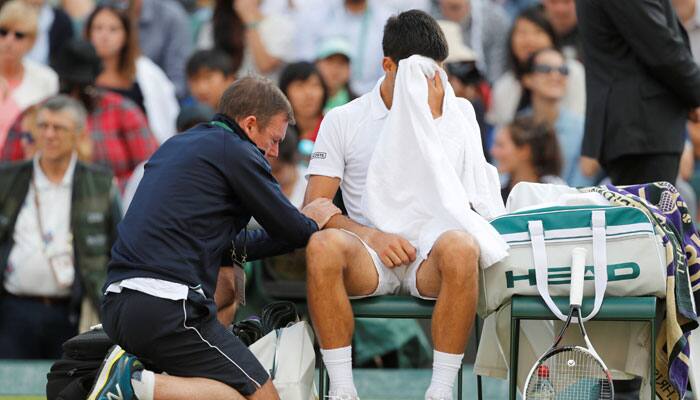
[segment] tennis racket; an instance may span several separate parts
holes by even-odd
[[[588,400],[599,399],[606,400],[615,398],[611,375],[607,367],[595,351],[588,337],[581,318],[581,310],[585,265],[586,249],[580,248],[574,248],[572,256],[570,302],[570,310],[567,320],[556,338],[552,347],[543,354],[529,372],[525,385],[523,396],[524,400],[546,399],[567,400]],[[579,346],[559,346],[564,334],[569,327],[574,316],[578,319],[578,324],[587,348]]]

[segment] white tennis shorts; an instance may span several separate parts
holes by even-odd
[[[378,275],[378,285],[375,291],[368,295],[354,296],[350,296],[351,299],[356,299],[386,295],[408,295],[427,300],[436,300],[436,298],[423,296],[418,292],[416,280],[418,268],[425,259],[417,255],[416,259],[408,265],[404,265],[392,268],[385,266],[376,252],[357,235],[350,231],[344,230],[344,231],[360,240],[370,255]]]

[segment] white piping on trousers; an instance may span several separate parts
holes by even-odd
[[[234,361],[229,357],[220,349],[216,346],[213,345],[205,339],[203,337],[198,330],[194,327],[190,327],[186,325],[187,314],[186,311],[186,299],[183,299],[183,313],[184,315],[183,326],[185,329],[194,330],[201,340],[205,343],[210,347],[216,350],[221,354],[234,365],[249,379],[255,384],[257,388],[261,388],[263,386],[259,383],[249,375]]]

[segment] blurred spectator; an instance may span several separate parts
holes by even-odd
[[[540,3],[540,0],[490,0],[493,2],[502,6],[511,18],[513,19],[524,10],[535,5]]]
[[[0,10],[0,152],[5,144],[9,128],[20,113],[30,106],[58,92],[58,79],[55,73],[49,68],[24,57],[32,48],[36,40],[38,25],[38,16],[36,10],[21,0],[12,0],[4,4]]]
[[[189,3],[194,3],[194,7],[186,6],[185,9],[188,13],[188,17],[191,29],[192,40],[195,46],[203,26],[211,21],[213,14],[213,10],[209,0],[205,0],[203,1],[192,1]]]
[[[316,66],[322,78],[328,89],[328,98],[325,104],[323,112],[325,113],[333,108],[347,103],[357,97],[351,90],[349,86],[349,82],[351,73],[350,67],[351,61],[351,52],[349,43],[344,38],[328,38],[322,43],[316,58]]]
[[[266,157],[271,167],[272,174],[275,179],[280,185],[282,191],[294,206],[301,209],[303,203],[306,187],[306,178],[305,180],[306,169],[299,162],[299,155],[297,151],[298,145],[298,141],[295,135],[287,134],[279,146],[279,152],[277,157]]]
[[[323,109],[328,97],[328,90],[319,72],[313,64],[308,62],[297,62],[289,65],[281,72],[279,87],[289,100],[293,110],[296,123],[288,127],[288,135],[293,134],[299,139],[299,149],[302,155],[306,157],[310,156],[313,149],[313,145],[316,140],[323,116]]]
[[[547,18],[554,30],[557,44],[562,50],[567,58],[577,59],[581,60],[582,53],[580,39],[578,29],[576,11],[576,0],[542,0],[543,7]]]
[[[489,102],[490,90],[488,84],[476,66],[476,55],[463,41],[460,26],[453,22],[442,20],[438,22],[445,36],[448,46],[449,54],[445,62],[445,67],[450,85],[453,89],[456,96],[469,100],[474,108],[476,118],[480,128],[482,147],[486,158],[490,161],[490,155],[488,151],[490,147],[490,127],[485,120],[485,113]]]
[[[297,12],[302,12],[311,8],[319,7],[328,2],[328,0],[260,0],[260,10],[265,15],[277,15],[294,16]],[[399,0],[404,1],[406,0]]]
[[[559,50],[551,48],[538,51],[532,54],[527,64],[527,71],[523,77],[523,84],[531,93],[531,108],[524,110],[520,114],[532,116],[535,122],[548,124],[554,127],[560,146],[563,159],[563,169],[561,175],[568,185],[574,187],[589,186],[595,184],[595,176],[585,176],[579,166],[584,128],[584,117],[571,112],[561,105],[561,101],[564,96],[569,72],[564,55]]]
[[[160,68],[147,57],[139,55],[137,38],[126,12],[110,6],[98,6],[87,19],[85,26],[85,36],[93,45],[102,61],[104,68],[96,80],[98,86],[120,94],[134,101],[144,110],[152,131],[161,144],[176,132],[175,123],[179,110],[174,87]]]
[[[0,290],[0,358],[29,359],[56,359],[61,357],[63,342],[78,333],[78,319],[97,321],[96,314],[100,307],[102,288],[106,275],[106,268],[120,215],[119,204],[111,173],[85,164],[77,160],[76,152],[77,138],[86,127],[86,112],[78,102],[66,96],[56,96],[39,105],[35,135],[39,151],[33,160],[5,167],[0,172],[0,198],[4,198],[2,219],[9,222],[0,228],[1,279],[3,284]]]
[[[530,96],[528,92],[523,90],[520,80],[525,71],[527,60],[535,51],[556,46],[554,30],[545,17],[544,12],[540,7],[536,6],[525,10],[516,18],[509,38],[510,48],[510,55],[509,59],[510,69],[494,84],[492,105],[487,115],[488,122],[498,126],[507,124],[512,121],[517,112],[530,106]],[[586,102],[585,83],[585,74],[582,64],[575,60],[566,60],[569,71],[566,94],[562,100],[562,105],[575,114],[584,115]]]
[[[257,74],[262,75],[275,80],[284,64],[294,58],[294,38],[295,26],[291,18],[280,15],[263,15],[260,9],[260,0],[216,0],[212,22],[202,28],[197,44],[199,48],[219,48],[231,56],[234,66],[241,66],[236,75],[241,76]]]
[[[190,91],[195,99],[199,102],[206,105],[212,109],[217,109],[219,101],[223,93],[236,79],[236,71],[230,57],[221,50],[211,49],[213,50],[198,50],[191,56],[186,65],[186,71],[188,84]]]
[[[545,123],[537,123],[530,117],[518,117],[510,124],[502,128],[497,134],[491,151],[500,173],[507,177],[507,182],[501,190],[504,203],[515,184],[522,182],[534,182],[554,184],[566,184],[559,176],[561,170],[562,160],[560,149],[553,127]]]
[[[177,128],[179,134],[191,128],[200,123],[209,122],[215,117],[215,109],[203,104],[197,104],[192,106],[184,107],[183,108],[177,118]]]
[[[180,112],[177,119],[177,127],[178,133],[182,133],[200,123],[208,122],[212,120],[215,114],[214,110],[208,106],[201,104],[197,104],[193,106],[183,107]],[[135,194],[139,184],[143,177],[146,161],[143,161],[135,168],[125,185],[124,192],[122,198],[122,208],[125,215]]]
[[[696,122],[688,121],[687,126],[687,131],[690,143],[686,142],[681,158],[680,167],[680,180],[689,181],[695,193],[700,193],[700,164],[694,161],[700,158],[700,123]],[[697,0],[672,0],[672,3],[679,18],[687,32],[690,44],[691,52],[696,63],[700,64],[700,7],[697,6]],[[681,192],[684,199],[688,204],[690,209],[690,201],[687,194]],[[699,215],[696,209],[691,210],[694,216]],[[682,183],[677,182],[677,188],[682,189]]]
[[[700,63],[700,7],[697,6],[697,0],[672,0],[673,5],[677,14],[688,34],[692,53],[696,63]]]
[[[365,0],[341,0],[330,1],[325,6],[310,10],[304,15],[300,17],[298,36],[297,60],[313,60],[318,52],[318,45],[328,38],[344,37],[350,44],[351,53],[351,75],[350,86],[353,92],[359,95],[369,92],[384,73],[382,69],[383,50],[381,46],[384,26],[386,21],[392,14],[392,10],[384,6],[381,2]]]
[[[431,10],[431,0],[380,0],[384,5],[392,10],[393,14],[397,14],[401,12],[413,9],[417,9],[429,13]]]
[[[102,63],[90,43],[77,39],[66,44],[56,59],[53,65],[60,77],[61,92],[79,100],[88,111],[87,128],[92,150],[92,161],[110,168],[122,188],[135,167],[141,162],[149,158],[157,147],[157,141],[150,131],[146,119],[139,107],[131,101],[115,93],[98,89],[94,85]],[[33,124],[30,116],[26,118],[19,118],[11,130],[5,147],[0,158],[4,161],[25,159],[33,156],[32,147],[28,141],[32,138],[26,134]]]
[[[38,31],[33,49],[26,55],[29,59],[42,64],[48,65],[51,57],[56,55],[60,47],[73,36],[73,26],[70,17],[60,8],[51,6],[46,0],[23,0],[28,4],[36,8],[38,12]]]
[[[649,0],[641,2],[623,2],[600,0],[577,1],[577,10],[586,66],[588,70],[586,86],[590,100],[587,105],[585,138],[583,144],[583,155],[598,159],[615,185],[660,181],[675,182],[678,175],[680,156],[684,146],[687,119],[700,120],[700,69],[692,57],[685,32],[676,15],[669,0]]]
[[[187,94],[185,75],[185,63],[193,49],[193,41],[187,14],[178,2],[170,0],[131,0],[134,14],[138,17],[138,27],[139,33],[137,37],[141,49],[144,55],[157,64],[165,73],[171,82],[175,85],[177,98],[184,98]]]
[[[83,25],[85,20],[95,7],[95,0],[61,0],[60,3],[62,9],[67,13],[71,20],[73,25],[73,32],[83,32]]]
[[[507,39],[510,26],[510,20],[503,9],[489,0],[439,0],[439,6],[441,17],[460,25],[464,41],[476,54],[477,65],[480,71],[487,77],[490,82],[495,82],[503,73],[506,69],[508,49]]]
[[[197,5],[198,1],[196,0],[174,0],[178,2],[187,13],[191,13],[197,9]]]

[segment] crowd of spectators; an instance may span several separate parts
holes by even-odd
[[[346,103],[367,92],[383,74],[381,40],[384,22],[391,15],[409,8],[423,9],[438,19],[451,48],[445,67],[456,94],[472,101],[481,128],[484,153],[491,160],[494,139],[500,129],[506,129],[516,117],[529,116],[537,123],[551,124],[559,144],[563,166],[553,174],[574,187],[598,182],[596,163],[579,159],[586,99],[585,82],[576,19],[575,0],[415,0],[409,1],[361,0],[5,0],[1,17],[0,59],[0,160],[16,161],[33,157],[36,150],[32,138],[33,107],[52,95],[63,92],[80,100],[88,111],[88,129],[82,141],[84,159],[111,168],[123,192],[130,175],[162,143],[177,132],[178,115],[213,112],[224,89],[239,77],[252,74],[263,75],[278,83],[294,107],[296,122],[288,131],[295,136],[301,164],[310,155],[322,117],[330,109]],[[692,28],[695,13],[687,1],[676,1],[680,14]],[[504,188],[515,178],[504,171]],[[513,160],[496,160],[507,165]]]
[[[456,95],[472,101],[481,130],[484,154],[498,166],[502,179],[504,196],[519,181],[554,182],[577,186],[593,185],[605,179],[595,160],[580,156],[586,105],[585,73],[574,0],[0,0],[0,163],[37,159],[44,150],[43,129],[37,119],[45,102],[60,94],[64,102],[84,110],[84,129],[76,132],[74,151],[81,162],[101,165],[111,171],[126,208],[150,155],[169,137],[213,116],[222,93],[235,79],[255,73],[277,82],[293,107],[295,118],[277,160],[270,160],[273,174],[294,204],[300,207],[305,187],[304,170],[325,113],[369,91],[383,75],[381,38],[387,17],[410,8],[422,9],[437,18],[449,44],[449,56],[444,66]],[[678,183],[693,195],[689,182],[700,191],[700,180],[693,178],[693,160],[700,156],[700,124],[688,122],[687,147]],[[689,33],[696,60],[700,62],[700,10],[695,0],[672,0],[678,16]],[[67,291],[41,292],[41,287],[22,286],[23,293],[2,273],[0,290],[19,296],[48,297],[65,296]]]

